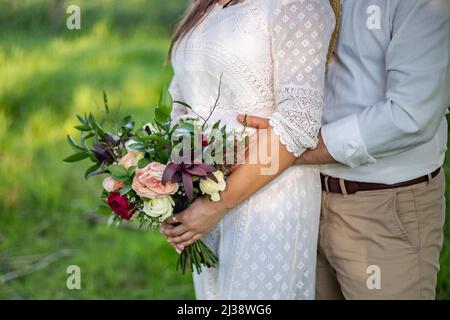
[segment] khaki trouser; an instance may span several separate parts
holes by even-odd
[[[323,201],[319,240],[316,299],[434,299],[439,265],[439,255],[443,242],[443,228],[445,217],[445,202],[444,198],[445,180],[442,169],[441,173],[430,182],[397,189],[362,192],[348,196],[323,192]]]

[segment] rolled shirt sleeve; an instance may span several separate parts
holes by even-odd
[[[322,127],[322,136],[329,152],[335,160],[352,168],[373,164],[377,161],[369,154],[365,144],[362,139],[357,115],[354,114],[338,120]]]

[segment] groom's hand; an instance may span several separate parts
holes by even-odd
[[[168,240],[178,251],[182,251],[186,247],[203,238],[203,236],[211,230],[224,216],[228,210],[222,203],[215,203],[206,198],[202,197],[196,200],[184,211],[176,215],[177,222],[175,223],[169,219],[164,222],[161,228],[161,232],[166,236]]]

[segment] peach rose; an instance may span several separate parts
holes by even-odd
[[[118,192],[119,190],[123,188],[123,182],[113,179],[115,178],[110,177],[106,177],[103,181],[103,187],[106,191],[110,193],[114,192]]]
[[[139,196],[144,197],[150,199],[157,199],[168,195],[172,195],[176,193],[179,187],[177,183],[168,183],[164,185],[162,181],[163,172],[167,166],[159,163],[154,162],[141,169],[136,170],[132,185],[133,189]]]
[[[144,157],[144,153],[135,151],[129,151],[127,154],[118,161],[118,164],[122,166],[126,169],[128,170],[130,168],[134,166],[137,166],[139,161]]]

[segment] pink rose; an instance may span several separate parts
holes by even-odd
[[[159,163],[154,162],[141,169],[136,170],[132,186],[134,190],[139,196],[144,197],[150,199],[155,199],[164,197],[168,195],[171,195],[176,193],[179,187],[177,183],[171,183],[163,184],[162,179],[163,173],[167,166]]]
[[[130,168],[134,166],[137,166],[139,161],[144,157],[144,154],[141,152],[133,151],[129,151],[127,154],[118,161],[118,164],[122,166],[126,169],[128,170]]]
[[[106,191],[110,193],[114,192],[118,192],[119,190],[123,188],[123,182],[113,179],[115,178],[110,177],[106,177],[103,182],[103,187]]]

